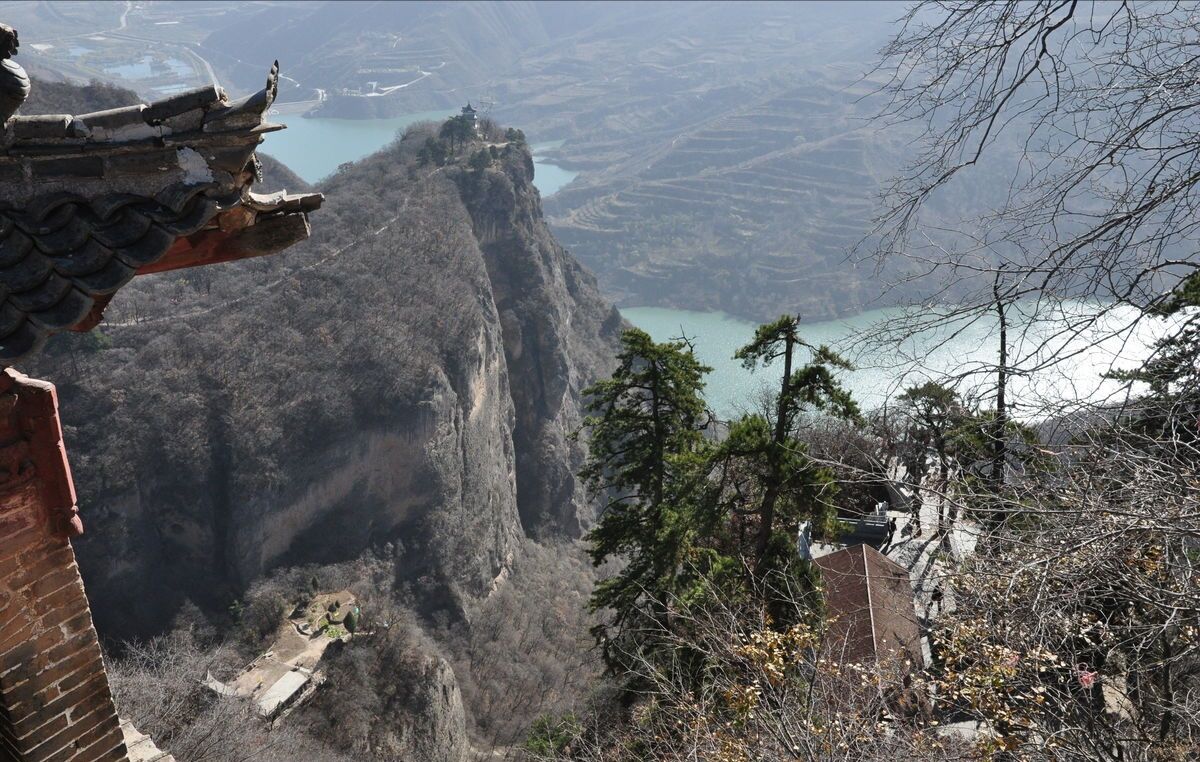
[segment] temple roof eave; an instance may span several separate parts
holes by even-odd
[[[8,365],[36,350],[53,332],[87,330],[97,324],[112,294],[136,275],[264,255],[286,248],[308,237],[307,213],[321,206],[321,194],[256,194],[250,190],[259,172],[254,153],[265,134],[284,128],[264,119],[277,91],[278,65],[274,65],[263,90],[232,102],[219,87],[205,87],[153,103],[78,115],[16,116],[5,122],[0,150],[0,364]]]

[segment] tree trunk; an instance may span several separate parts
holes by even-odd
[[[1007,454],[1006,450],[1007,418],[1006,390],[1008,378],[1007,324],[1006,307],[1000,293],[1000,273],[997,273],[993,290],[995,305],[999,321],[999,360],[997,368],[996,403],[996,412],[992,437],[992,466],[990,475],[993,488],[998,491],[1004,483]]]
[[[657,361],[653,361],[651,365],[651,413],[653,436],[653,449],[652,460],[655,470],[651,498],[654,511],[659,511],[665,492],[665,435],[663,430],[662,419],[660,387],[660,376]]]
[[[944,536],[947,530],[946,507],[946,496],[948,485],[948,463],[946,451],[946,444],[943,437],[939,432],[935,440],[935,450],[937,454],[939,471],[938,472],[937,493],[935,497],[938,501],[937,526],[935,536],[940,537]]]
[[[756,570],[760,570],[768,548],[773,526],[775,508],[783,481],[781,461],[787,434],[787,423],[790,416],[790,382],[792,373],[793,353],[797,338],[794,330],[790,330],[785,337],[784,372],[779,400],[777,406],[775,427],[769,453],[770,471],[769,481],[765,489],[759,513],[760,523],[756,545]]]
[[[1173,650],[1170,636],[1164,631],[1160,636],[1162,651],[1162,665],[1160,669],[1160,679],[1161,701],[1164,708],[1159,725],[1159,742],[1166,741],[1170,735],[1173,721],[1173,713],[1170,708],[1173,704],[1173,695],[1172,666]]]

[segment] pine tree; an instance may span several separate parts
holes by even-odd
[[[1185,279],[1153,313],[1164,318],[1183,318],[1178,328],[1156,343],[1149,359],[1138,370],[1113,372],[1113,378],[1146,384],[1146,391],[1139,400],[1133,423],[1134,432],[1148,441],[1167,446],[1179,453],[1194,452],[1200,441],[1200,320],[1195,309],[1200,307],[1200,272]]]
[[[938,489],[944,489],[949,479],[951,463],[958,438],[963,434],[962,427],[973,419],[955,390],[932,381],[908,387],[899,399],[900,407],[907,420],[901,451],[901,459],[912,487],[912,510],[915,532],[919,534],[922,499],[921,487],[930,470],[929,451],[933,450],[936,459]],[[946,503],[943,499],[939,512],[938,535],[944,531],[948,519],[944,515]],[[950,515],[949,522],[956,518]]]
[[[637,633],[669,625],[668,600],[679,591],[680,575],[694,530],[692,519],[697,499],[702,495],[709,444],[704,433],[711,417],[701,395],[708,368],[698,361],[685,341],[655,343],[647,333],[633,328],[623,334],[618,368],[611,378],[586,389],[589,413],[583,424],[590,430],[589,457],[580,475],[593,494],[606,498],[602,518],[589,536],[592,559],[598,565],[615,556],[627,562],[620,572],[597,585],[591,600],[592,609],[612,609],[611,620],[595,629],[610,668],[619,668],[623,654],[646,645]]]
[[[805,446],[796,436],[801,413],[820,412],[844,418],[858,419],[859,411],[849,392],[834,378],[837,369],[851,369],[849,363],[826,346],[815,347],[799,338],[799,316],[783,316],[774,322],[759,327],[752,342],[738,350],[735,356],[751,371],[782,359],[784,365],[779,392],[774,401],[774,421],[771,425],[760,415],[745,416],[731,431],[731,444],[760,461],[761,496],[757,508],[758,528],[754,551],[755,569],[761,573],[771,566],[779,564],[793,545],[795,525],[805,518],[827,523],[831,517],[831,502],[819,493],[829,491],[825,482],[832,482],[831,476],[814,467],[807,455]],[[813,354],[807,364],[794,371],[797,352],[803,349]],[[777,515],[782,501],[788,509],[786,515]]]
[[[491,162],[491,156],[486,150],[481,149],[473,153],[467,165],[477,174],[480,174],[487,169]]]
[[[468,116],[458,115],[450,118],[442,125],[439,131],[439,137],[448,142],[451,154],[456,153],[458,149],[471,142],[475,135],[475,128]]]

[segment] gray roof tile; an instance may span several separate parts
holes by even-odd
[[[89,326],[110,296],[143,268],[157,263],[179,238],[214,228],[216,215],[240,205],[253,211],[248,220],[303,215],[321,205],[320,194],[255,196],[249,189],[254,151],[264,134],[282,127],[265,123],[262,118],[275,97],[278,67],[274,66],[263,90],[231,103],[217,87],[198,88],[154,103],[79,115],[15,116],[6,123],[0,146],[0,365],[8,365],[36,350],[54,332]],[[307,222],[295,229],[306,235]]]
[[[153,124],[198,109],[206,108],[221,101],[222,93],[218,87],[210,85],[202,88],[186,91],[146,106],[143,116],[146,122]]]

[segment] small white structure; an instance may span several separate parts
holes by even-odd
[[[812,549],[812,539],[811,535],[812,521],[803,521],[800,526],[798,533],[797,554],[802,560],[809,561],[813,560]]]
[[[141,733],[127,720],[121,720],[120,726],[127,751],[129,762],[176,762],[175,757],[159,749],[151,738]]]
[[[309,698],[324,681],[325,676],[318,666],[327,649],[335,642],[349,640],[355,629],[359,611],[356,599],[348,590],[336,593],[316,595],[304,605],[298,607],[280,625],[272,646],[248,665],[234,680],[227,684],[215,679],[211,674],[206,677],[205,685],[219,695],[250,699],[255,703],[259,714],[268,720],[277,721]]]

